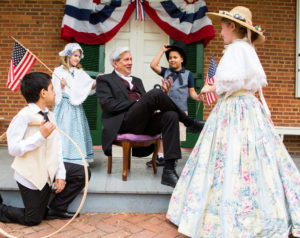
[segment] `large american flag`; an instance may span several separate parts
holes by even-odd
[[[214,83],[214,79],[213,76],[215,75],[216,71],[216,63],[214,59],[214,56],[212,55],[208,71],[207,76],[205,82],[206,84],[210,83]],[[208,106],[210,106],[217,98],[216,93],[212,92],[206,94],[206,101]]]
[[[30,71],[36,60],[35,56],[31,54],[29,50],[26,49],[21,45],[17,42],[15,42],[14,45],[13,50],[9,71],[7,84],[8,88],[12,90],[13,91],[17,91],[19,87],[21,82],[20,80],[24,77],[26,73]]]

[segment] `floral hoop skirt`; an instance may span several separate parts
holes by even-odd
[[[88,123],[84,110],[82,105],[75,106],[71,104],[67,97],[63,97],[60,103],[53,108],[56,119],[57,126],[61,129],[75,141],[81,150],[87,162],[92,162],[94,154],[92,140]],[[79,164],[82,164],[82,160],[80,154],[70,140],[65,137],[66,136],[61,136],[62,141],[63,157],[64,161],[67,162]]]
[[[291,231],[295,237],[300,237],[300,174],[264,111],[256,97],[250,94],[246,94],[238,96],[232,96],[226,99],[220,98],[210,115],[200,136],[182,172],[171,198],[167,214],[167,218],[178,226],[178,231],[191,237],[215,238],[219,237],[224,238],[239,237],[244,238],[265,237],[280,238],[287,237]]]

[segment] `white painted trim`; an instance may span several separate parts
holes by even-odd
[[[280,137],[281,137],[282,141],[283,141],[284,137],[284,135],[300,135],[300,127],[286,127],[276,126],[275,128]]]

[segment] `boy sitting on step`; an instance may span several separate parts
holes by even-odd
[[[56,189],[56,193],[60,193],[65,187],[65,181],[66,173],[63,161],[61,144],[59,136],[56,130],[55,119],[53,113],[48,110],[47,106],[52,106],[55,102],[55,95],[51,81],[51,77],[45,73],[36,72],[25,75],[21,83],[21,91],[28,104],[12,120],[7,131],[7,139],[9,154],[15,157],[11,167],[15,170],[14,177],[20,190],[22,198],[25,208],[20,208],[4,205],[0,198],[0,221],[16,223],[29,226],[37,225],[43,220],[47,213],[47,208],[52,186],[54,180],[54,189]]]

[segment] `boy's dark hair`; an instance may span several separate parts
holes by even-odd
[[[27,103],[35,103],[39,100],[40,96],[40,93],[42,89],[48,90],[48,88],[51,82],[51,76],[45,73],[41,72],[34,72],[32,73],[26,74],[22,80],[21,81],[21,92],[25,99],[26,99]]]

